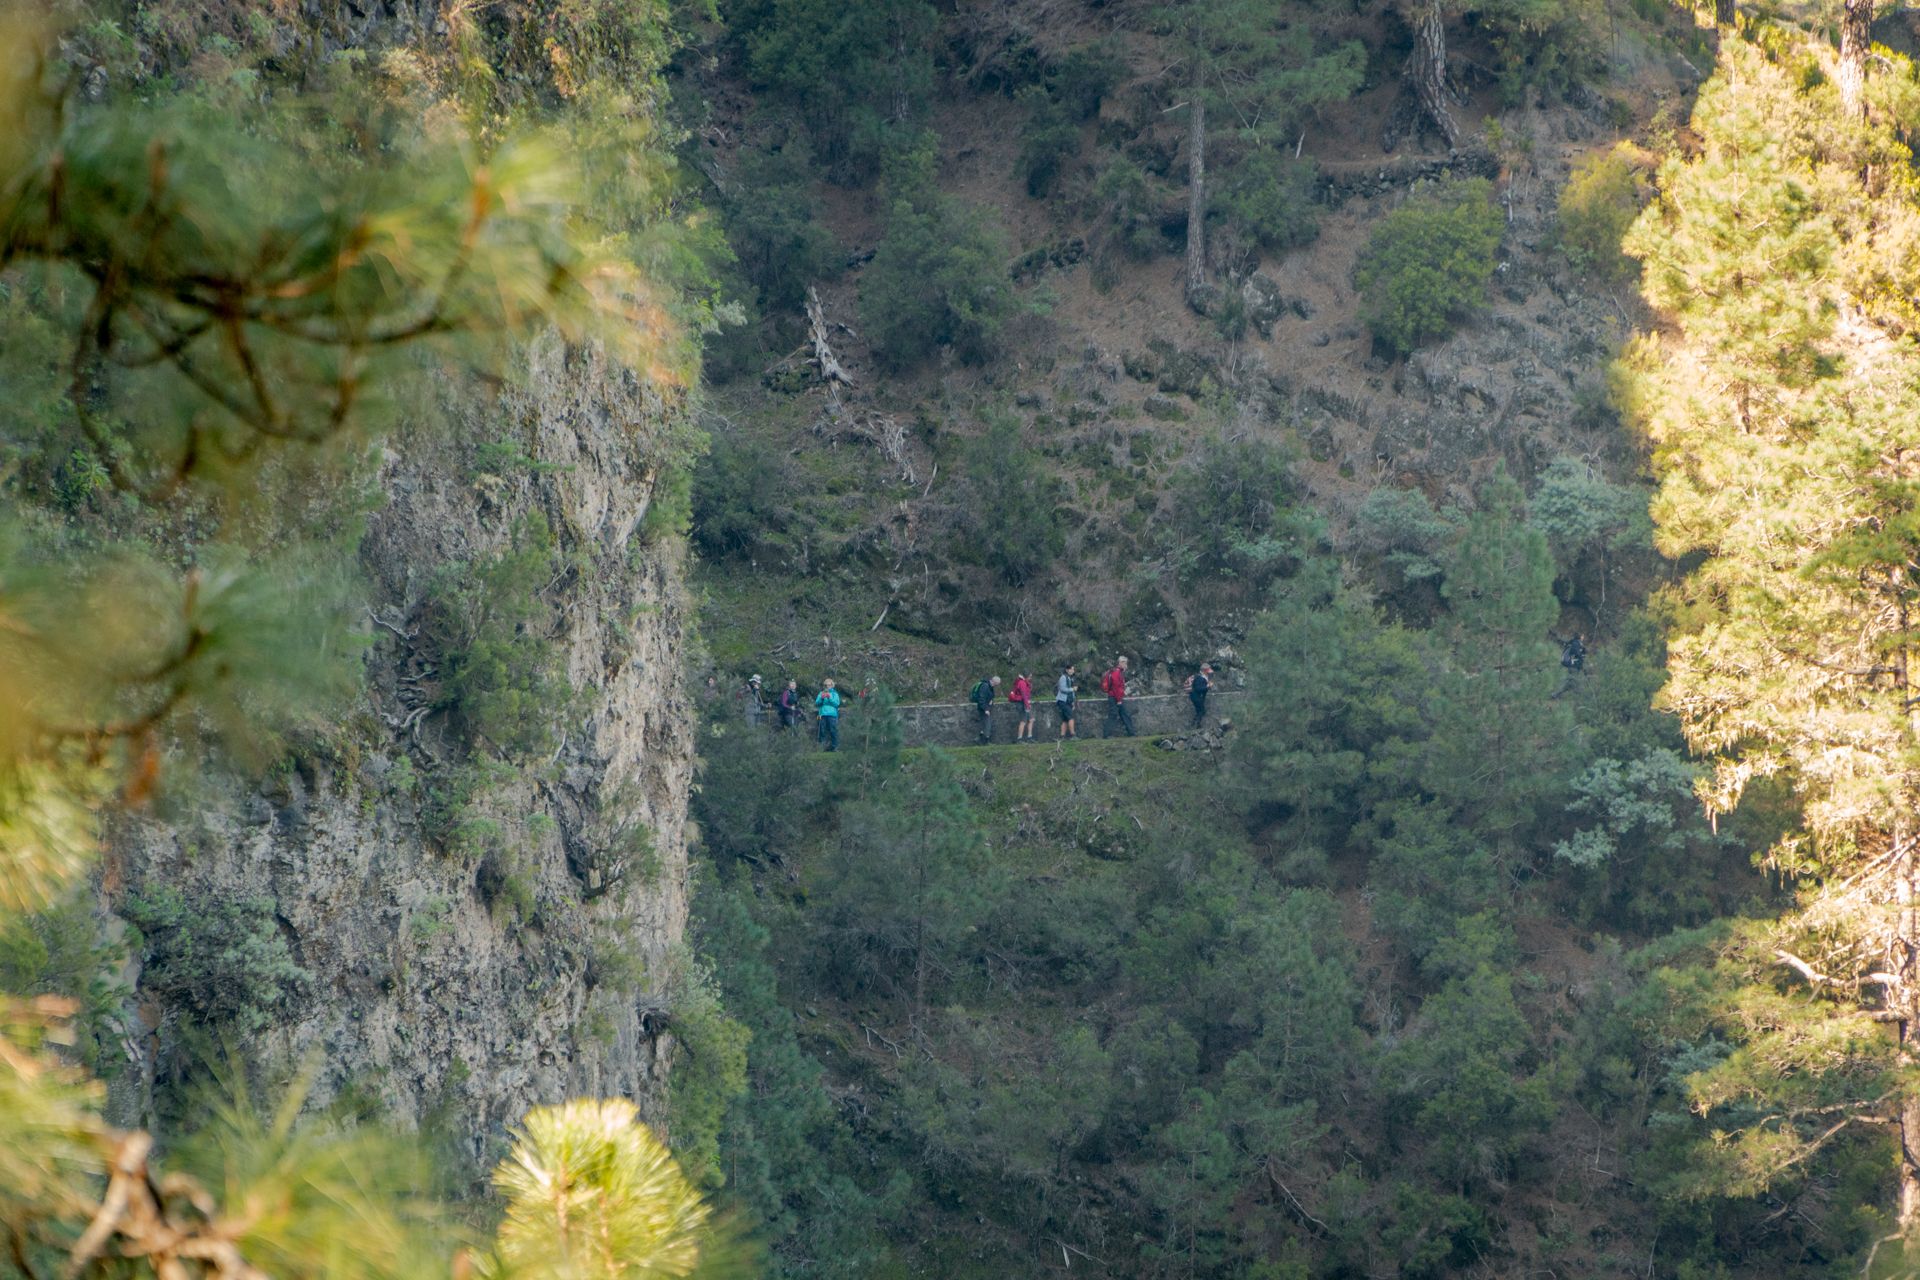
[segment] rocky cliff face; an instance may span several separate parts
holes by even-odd
[[[369,519],[359,553],[369,587],[365,690],[346,719],[260,782],[235,781],[182,814],[129,824],[109,861],[108,895],[123,911],[162,884],[182,895],[189,919],[177,927],[148,925],[130,968],[138,1011],[116,1104],[127,1119],[147,1122],[194,1057],[177,1032],[190,1020],[227,1028],[254,1062],[288,1069],[312,1055],[316,1105],[346,1094],[403,1123],[437,1123],[481,1158],[529,1105],[578,1094],[630,1096],[661,1122],[669,1048],[663,1030],[686,912],[685,807],[693,754],[679,652],[689,625],[678,536],[649,537],[645,522],[679,410],[596,355],[549,340],[533,343],[508,387],[485,390],[465,375],[440,375],[427,408],[389,437],[377,480],[385,504]],[[536,520],[552,531],[552,579],[542,587],[538,642],[578,695],[572,705],[544,708],[548,746],[512,757],[462,728],[446,697],[448,647],[432,613],[447,582],[504,553]],[[289,957],[303,975],[275,974],[272,956]]]

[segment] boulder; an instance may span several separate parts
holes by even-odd
[[[1268,334],[1273,324],[1282,316],[1290,313],[1302,319],[1311,317],[1313,309],[1306,299],[1288,296],[1272,277],[1261,271],[1254,271],[1247,276],[1240,287],[1248,319],[1263,336]]]

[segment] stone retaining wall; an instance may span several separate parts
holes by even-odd
[[[969,703],[901,705],[897,707],[906,746],[966,747],[979,744],[979,718],[973,703]],[[1192,707],[1185,694],[1131,696],[1127,700],[1138,736],[1145,737],[1188,732],[1192,726]],[[1083,739],[1101,736],[1107,712],[1107,698],[1096,691],[1090,696],[1082,696],[1078,703],[1077,732]],[[1206,727],[1217,729],[1224,718],[1231,718],[1247,695],[1245,691],[1215,690],[1209,695]],[[993,742],[1007,744],[1014,740],[1014,707],[1003,698],[993,706]],[[1036,704],[1034,737],[1044,741],[1056,737],[1059,725],[1053,702],[1049,699]],[[859,709],[851,706],[843,734]],[[1122,733],[1116,723],[1111,732]]]

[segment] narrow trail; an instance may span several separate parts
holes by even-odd
[[[980,717],[971,702],[903,704],[894,707],[901,724],[903,746],[955,748],[1014,747],[1015,719],[1012,705],[1003,700],[994,705],[992,716],[993,739],[989,744],[980,741]],[[1130,696],[1126,702],[1134,721],[1135,740],[1187,735],[1196,731],[1191,703],[1183,693]],[[1080,742],[1096,742],[1109,735],[1124,740],[1124,732],[1116,723],[1109,728],[1107,699],[1099,694],[1081,698],[1077,708],[1076,726]],[[1227,729],[1250,695],[1246,690],[1217,690],[1209,695],[1206,717],[1199,728],[1217,734]],[[1055,741],[1059,724],[1054,704],[1050,700],[1036,703],[1034,738],[1043,744]],[[842,744],[855,732],[862,710],[857,700],[849,699],[842,709]],[[812,735],[816,723],[810,715],[801,730]]]

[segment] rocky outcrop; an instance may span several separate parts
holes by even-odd
[[[114,843],[108,894],[120,904],[163,885],[203,911],[238,901],[270,901],[272,924],[303,976],[259,995],[274,1013],[241,1047],[256,1064],[315,1063],[314,1105],[348,1093],[402,1123],[433,1121],[483,1158],[529,1105],[577,1094],[626,1095],[663,1122],[670,1008],[687,905],[685,805],[694,755],[679,652],[689,624],[678,535],[649,536],[646,517],[680,424],[675,407],[595,354],[549,340],[533,344],[505,389],[445,375],[378,462],[383,506],[368,520],[359,555],[369,586],[365,690],[355,706],[258,783],[233,779],[181,814],[129,824]],[[552,626],[541,637],[577,698],[549,709],[552,747],[512,758],[463,732],[449,713],[430,610],[447,577],[502,553],[537,519],[552,531],[553,579],[539,590]],[[127,1120],[155,1123],[155,1102],[192,1063],[175,1030],[190,1020],[158,989],[156,940],[147,939],[130,970],[139,1010],[115,1104]],[[231,982],[262,980],[236,954]]]

